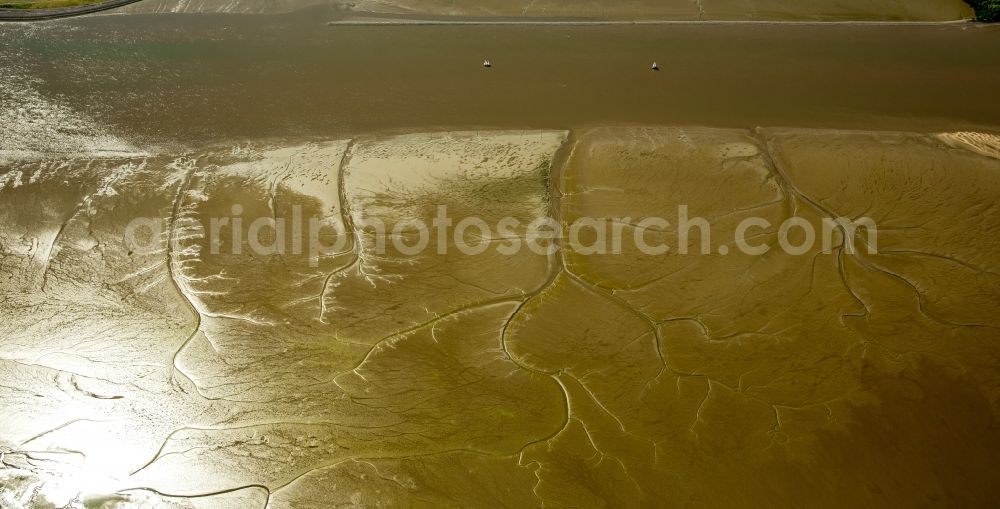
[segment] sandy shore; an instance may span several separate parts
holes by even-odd
[[[792,0],[640,0],[618,1],[554,0],[480,0],[458,3],[448,3],[429,0],[372,0],[350,1],[286,0],[272,1],[250,0],[145,0],[122,10],[131,13],[172,12],[195,13],[285,13],[309,7],[331,7],[341,16],[421,17],[432,16],[457,19],[480,18],[573,18],[597,20],[777,20],[841,21],[850,20],[883,21],[941,21],[970,19],[973,14],[971,8],[960,0],[915,0],[903,3],[889,0],[850,0],[819,2],[804,2]]]

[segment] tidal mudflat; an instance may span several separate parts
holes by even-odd
[[[430,133],[268,147],[259,145],[175,155],[51,158],[7,164],[0,180],[4,274],[2,311],[4,499],[23,506],[64,505],[80,494],[109,496],[116,506],[230,504],[280,507],[377,506],[670,506],[694,499],[707,506],[746,505],[763,496],[777,505],[919,503],[938,500],[974,506],[995,497],[998,391],[996,340],[1000,171],[997,136],[782,129],[741,130],[661,127],[610,127],[571,131]],[[485,219],[550,217],[566,224],[579,217],[653,217],[681,203],[712,221],[715,242],[724,243],[741,217],[870,216],[879,223],[879,254],[847,253],[841,236],[830,253],[731,255],[533,253],[464,255],[376,253],[377,236],[360,226],[373,216],[390,223],[429,218],[441,204]],[[348,236],[341,249],[311,263],[307,253],[266,256],[230,254],[231,232],[216,255],[206,236],[188,225],[231,213],[234,202],[244,217],[290,218],[295,208],[333,223]],[[164,248],[137,254],[126,240],[128,223],[137,216],[162,219]],[[764,228],[753,242],[774,247],[777,231]]]
[[[299,13],[286,16],[156,15],[103,16],[37,25],[0,25],[8,43],[0,60],[0,507],[216,508],[441,507],[985,507],[997,498],[1000,398],[1000,179],[999,32],[979,25],[870,26],[330,27],[327,18]],[[671,248],[653,253],[630,244],[612,252],[571,249],[566,235],[549,239],[552,250],[501,249],[530,239],[530,225],[545,221],[566,231],[585,218],[600,219],[622,235]],[[825,218],[869,218],[878,232],[841,230],[792,254],[781,242],[806,246],[802,227],[791,234],[781,226],[793,216],[820,229]],[[488,229],[428,230],[425,249],[411,250],[421,237],[398,225],[432,224],[443,207],[456,221],[475,216]],[[678,244],[678,208],[710,224]],[[764,252],[748,253],[734,239],[749,218],[757,221],[746,241]],[[639,231],[643,217],[674,221]],[[312,240],[309,219],[326,227]],[[467,243],[484,246],[473,254],[457,248]]]

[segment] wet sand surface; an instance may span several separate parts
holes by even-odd
[[[141,508],[518,507],[985,507],[998,499],[1000,387],[1000,105],[993,99],[1000,83],[1000,32],[975,26],[327,27],[323,16],[258,17],[158,15],[78,19],[37,26],[0,26],[8,44],[0,61],[0,506]],[[711,254],[697,254],[698,234],[682,255],[671,225],[644,233],[675,248],[656,256],[627,247],[617,254],[498,252],[494,247],[526,236],[528,222],[549,219],[566,227],[581,217],[610,218],[631,236],[642,217],[674,218],[682,205],[711,222]],[[447,254],[402,252],[370,225],[430,221],[443,204],[456,219],[476,215],[490,225],[514,217],[519,225],[501,235],[473,236],[489,247],[483,254],[461,254],[454,239],[430,230],[429,246],[450,245]],[[248,239],[225,228],[215,245],[197,225],[236,215],[245,219],[315,217],[330,227],[323,241],[337,246],[317,257],[295,249],[296,234],[262,236],[286,248],[280,253],[233,252]],[[778,224],[793,215],[817,226],[826,218],[870,218],[878,224],[877,254],[864,230],[792,255],[778,248]],[[769,220],[751,238],[769,252],[750,256],[733,249],[736,226],[751,215]],[[162,228],[129,237],[129,223],[146,217]]]
[[[0,494],[16,508],[66,503],[78,495],[105,496],[119,507],[384,507],[575,507],[772,506],[983,505],[996,498],[999,398],[997,232],[1000,228],[1000,138],[975,132],[934,135],[819,130],[610,127],[571,131],[457,132],[361,138],[286,146],[248,145],[177,155],[57,158],[9,163],[0,175],[1,269],[0,390],[4,402]],[[625,248],[621,254],[456,252],[453,239],[432,232],[428,243],[453,245],[448,254],[380,252],[373,218],[393,225],[417,219],[429,222],[441,204],[458,217],[516,218],[521,225],[546,216],[567,226],[580,217],[669,217],[680,204],[711,221],[712,254],[648,254]],[[823,253],[818,245],[794,256],[777,249],[777,226],[761,228],[752,242],[773,248],[766,255],[716,254],[714,246],[731,245],[736,223],[752,215],[778,223],[793,214],[819,227],[822,218],[865,216],[877,220],[879,253],[847,250],[843,234]],[[234,203],[244,218],[319,217],[342,232],[340,246],[314,261],[287,239],[284,254],[233,253],[239,238],[223,232],[218,251],[195,224],[231,214]],[[162,220],[161,247],[140,253],[125,239],[128,222],[138,216]],[[670,228],[645,232],[648,239],[670,241]],[[503,238],[524,238],[523,227]]]

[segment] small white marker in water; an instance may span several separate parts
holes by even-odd
[[[654,61],[651,67],[651,69],[655,71],[659,71],[660,69],[660,68],[657,63],[657,62]]]
[[[484,68],[491,68],[492,66],[492,65],[489,59],[485,59],[487,60],[484,60],[483,65]]]

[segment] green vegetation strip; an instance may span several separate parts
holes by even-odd
[[[1000,0],[966,0],[967,3],[972,6],[976,14],[976,20],[986,22],[995,22],[1000,21]]]
[[[99,3],[105,0],[39,0],[41,1],[21,2],[0,3],[0,8],[7,9],[54,9],[70,7]]]

